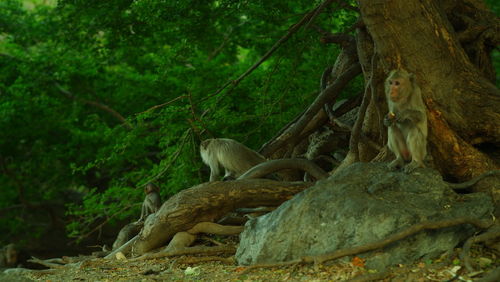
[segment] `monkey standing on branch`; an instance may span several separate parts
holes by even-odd
[[[389,164],[389,168],[394,169],[401,168],[407,162],[411,162],[404,167],[404,171],[408,173],[419,167],[426,167],[423,162],[426,155],[427,137],[427,118],[424,104],[422,98],[420,89],[413,75],[404,70],[393,70],[389,74],[385,82],[385,90],[389,111],[384,120],[384,125],[388,127],[388,148],[396,155],[396,159]]]
[[[146,219],[148,215],[149,215],[158,211],[161,206],[161,200],[159,192],[159,187],[152,183],[149,183],[145,186],[144,191],[146,195],[143,204],[142,203],[141,215],[140,219],[137,221],[140,222]]]
[[[210,181],[216,181],[220,174],[221,166],[225,169],[224,179],[232,178],[236,178],[254,166],[266,161],[264,157],[258,153],[250,149],[244,145],[232,139],[220,138],[216,138],[214,139],[208,139],[201,142],[200,147],[200,154],[204,163],[208,165],[211,171],[210,176]]]

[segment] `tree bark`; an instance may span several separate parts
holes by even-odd
[[[486,143],[500,146],[500,118],[500,92],[471,61],[458,39],[456,32],[453,28],[440,1],[418,0],[401,0],[395,1],[373,0],[360,0],[359,4],[362,17],[368,31],[372,37],[382,70],[386,73],[392,69],[403,68],[414,73],[421,88],[424,100],[427,106],[429,124],[429,152],[432,154],[434,165],[443,175],[462,181],[498,167],[489,157],[473,146]],[[382,83],[378,82],[377,88],[383,89]],[[374,118],[371,114],[366,118]]]
[[[140,255],[166,244],[177,232],[187,231],[200,222],[214,222],[235,209],[243,207],[276,206],[291,198],[296,194],[312,185],[311,183],[297,182],[280,182],[269,180],[252,179],[224,182],[209,182],[181,191],[164,203],[158,212],[148,217],[140,234],[133,244],[132,251],[133,256]]]

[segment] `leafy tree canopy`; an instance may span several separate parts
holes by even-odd
[[[218,94],[219,89],[229,81],[236,79],[258,60],[307,12],[322,1],[256,1],[216,0],[212,1],[94,0],[2,0],[0,4],[0,72],[0,186],[1,242],[6,243],[16,234],[27,231],[40,234],[51,224],[50,209],[66,212],[65,222],[71,235],[79,238],[95,228],[96,224],[138,217],[143,185],[151,181],[160,185],[164,200],[178,191],[207,180],[208,175],[198,155],[198,141],[212,136],[233,138],[256,149],[305,108],[318,94],[318,82],[323,70],[334,63],[339,51],[338,46],[322,44],[315,26],[300,30],[249,76],[238,84],[231,84]],[[334,5],[318,16],[314,24],[333,33],[344,31],[356,21],[358,14],[349,10],[336,10]],[[342,94],[347,96],[359,93],[363,83],[360,78]],[[495,1],[488,1],[496,12],[499,8]]]

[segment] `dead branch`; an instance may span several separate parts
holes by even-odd
[[[418,223],[400,232],[379,241],[360,246],[342,249],[321,255],[311,256],[305,256],[301,258],[289,261],[275,263],[257,264],[249,266],[241,274],[247,273],[253,269],[262,268],[267,268],[284,266],[288,266],[301,263],[323,263],[326,261],[334,260],[342,257],[359,254],[378,249],[383,248],[390,244],[415,234],[423,230],[431,230],[444,228],[464,224],[470,224],[482,229],[488,229],[493,223],[493,221],[476,219],[465,217],[459,217],[459,218],[443,220],[434,222],[426,221]]]
[[[327,178],[329,175],[313,162],[306,159],[292,158],[290,159],[280,159],[267,161],[255,166],[243,174],[237,179],[245,179],[260,178],[283,169],[299,169],[305,171],[318,180],[321,179]]]
[[[335,99],[339,95],[341,90],[356,76],[361,72],[361,66],[357,63],[356,63],[338,77],[334,82],[318,95],[315,100],[298,120],[298,121],[289,128],[281,135],[277,138],[266,144],[260,151],[264,156],[269,156],[289,141],[289,139],[301,133],[315,114],[322,108],[324,104]]]
[[[46,261],[39,259],[35,257],[31,257],[33,258],[26,260],[29,262],[30,262],[42,265],[43,266],[54,269],[61,269],[65,267],[65,265],[60,264],[48,261]]]
[[[150,254],[146,254],[136,258],[131,259],[128,261],[135,261],[153,259],[167,257],[186,255],[201,254],[206,255],[225,254],[229,254],[234,255],[236,252],[236,248],[233,246],[229,246],[226,245],[222,246],[216,246],[210,247],[202,246],[190,247],[178,250],[169,251],[161,252]]]
[[[56,82],[55,85],[61,93],[65,94],[68,98],[75,100],[79,102],[93,106],[109,113],[123,124],[127,129],[131,129],[133,128],[131,124],[119,113],[113,109],[106,105],[101,103],[80,98],[74,95],[74,94],[67,90],[63,88],[60,84]]]

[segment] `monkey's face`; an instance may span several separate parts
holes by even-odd
[[[145,194],[148,194],[154,192],[158,192],[159,190],[159,188],[155,185],[150,183],[149,185],[148,183],[144,189]]]
[[[389,93],[389,97],[391,101],[395,103],[400,102],[404,97],[403,93],[404,95],[405,82],[403,79],[399,78],[389,78],[387,82],[388,84]]]

